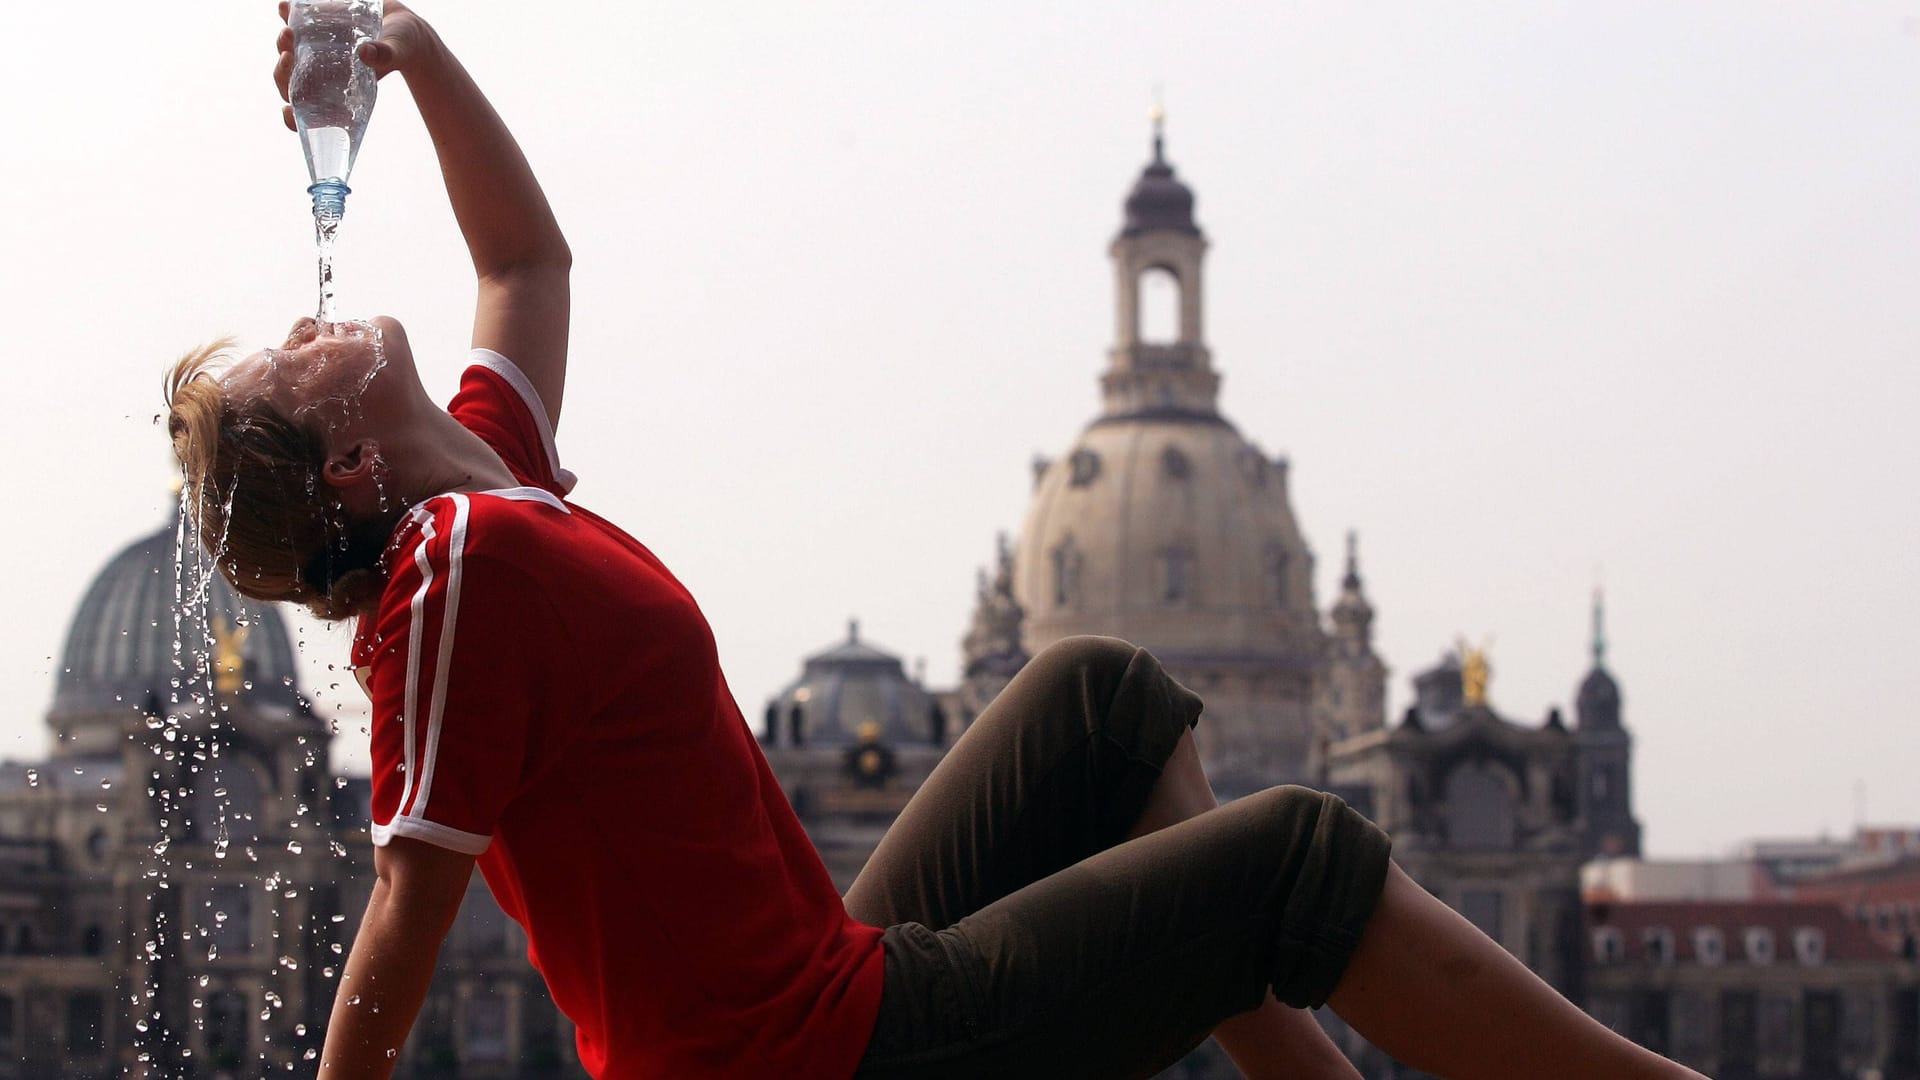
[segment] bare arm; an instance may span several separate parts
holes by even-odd
[[[503,353],[525,372],[540,395],[551,422],[557,426],[561,410],[568,342],[571,252],[543,192],[515,139],[462,65],[425,21],[396,0],[387,0],[381,41],[363,44],[359,57],[381,77],[397,70],[405,78],[435,148],[454,214],[472,258],[479,285],[472,344]],[[291,30],[281,34],[282,53],[276,77],[284,98],[292,60]]]
[[[376,881],[368,908],[344,969],[325,1038],[320,1075],[332,1080],[387,1080],[425,996],[435,968],[439,948],[465,894],[473,869],[474,857],[406,838],[395,838],[375,851]]]

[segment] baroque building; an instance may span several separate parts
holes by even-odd
[[[1195,196],[1167,161],[1157,120],[1152,157],[1125,200],[1123,225],[1110,245],[1116,297],[1114,339],[1100,383],[1102,409],[1060,458],[1035,461],[1032,497],[1010,570],[1011,598],[1021,620],[1020,642],[1028,656],[1067,636],[1094,632],[1127,638],[1152,650],[1175,677],[1207,698],[1207,720],[1197,730],[1198,745],[1223,795],[1239,795],[1277,783],[1309,780],[1320,733],[1315,700],[1329,648],[1312,595],[1313,560],[1289,502],[1287,465],[1241,434],[1217,407],[1220,382],[1204,332],[1204,259],[1208,244],[1194,217]],[[964,665],[971,672],[987,658],[970,635]],[[1157,299],[1168,309],[1158,325],[1146,309]]]

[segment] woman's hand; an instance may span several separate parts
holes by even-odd
[[[361,43],[357,56],[379,78],[396,71],[405,73],[436,47],[436,38],[430,26],[398,0],[387,0],[383,5],[383,23],[379,39]],[[294,33],[288,25],[279,34],[276,43],[278,55],[272,75],[282,100],[289,100],[289,83],[294,64]],[[283,121],[290,130],[297,130],[292,107],[283,105]],[[278,11],[284,23],[288,21],[290,10],[289,0],[281,0]]]

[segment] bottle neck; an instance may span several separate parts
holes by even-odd
[[[338,181],[327,180],[312,184],[307,190],[311,197],[315,219],[319,223],[336,223],[343,217],[346,198],[351,191],[347,185]]]

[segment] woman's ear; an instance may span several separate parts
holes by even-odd
[[[359,439],[330,451],[322,467],[322,477],[329,486],[338,489],[352,489],[374,481],[376,467],[380,460],[378,443],[370,439]]]

